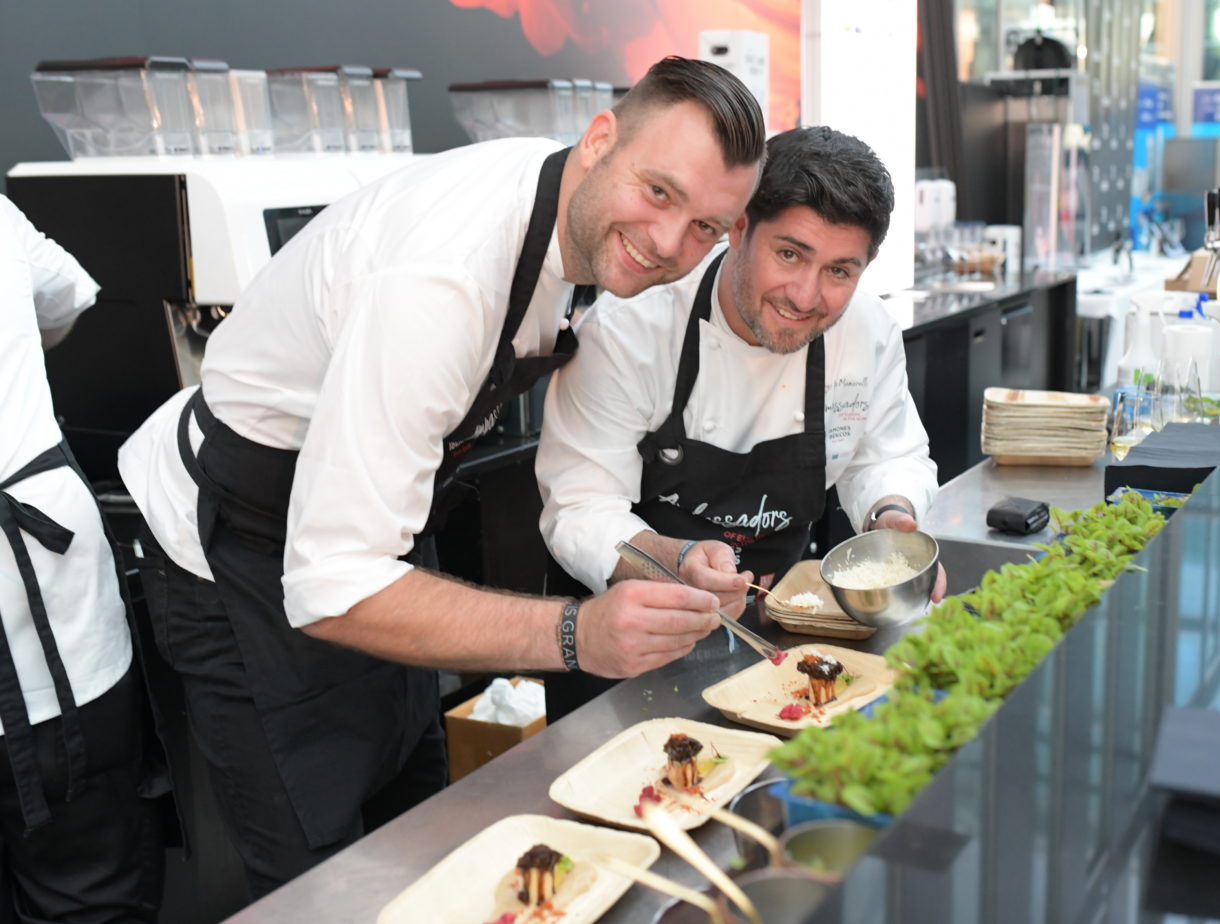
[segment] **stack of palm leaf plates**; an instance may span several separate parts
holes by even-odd
[[[982,428],[982,450],[998,464],[1087,466],[1104,454],[1106,447],[1106,425],[1109,402],[1104,396],[1048,391],[1012,389],[994,387],[985,389]]]

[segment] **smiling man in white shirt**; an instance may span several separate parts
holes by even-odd
[[[716,250],[689,278],[630,299],[604,294],[580,322],[581,354],[552,377],[536,466],[544,501],[541,529],[552,554],[570,575],[595,592],[633,574],[614,552],[617,540],[630,540],[673,567],[691,583],[717,593],[729,612],[741,613],[748,581],[769,582],[807,554],[811,525],[822,516],[826,490],[835,484],[854,527],[913,530],[938,488],[927,439],[907,387],[902,332],[878,299],[856,289],[887,232],[894,194],[888,172],[867,145],[821,126],[785,132],[771,139],[761,185],[729,236],[729,247]],[[553,693],[570,685],[568,677],[548,685],[548,710],[565,711]]]
[[[273,257],[208,341],[200,387],[168,401],[122,448],[119,471],[150,526],[145,567],[159,645],[186,685],[191,721],[254,894],[261,895],[361,836],[361,804],[406,766],[417,800],[440,788],[445,773],[435,670],[581,669],[609,676],[633,676],[681,656],[717,625],[708,591],[631,581],[578,607],[574,601],[499,594],[447,580],[422,568],[461,453],[494,425],[499,408],[569,357],[575,343],[566,319],[574,282],[631,295],[687,274],[738,218],[757,182],[765,135],[759,106],[734,76],[705,62],[666,58],[611,111],[598,114],[573,150],[544,139],[504,139],[429,156],[327,208]]]

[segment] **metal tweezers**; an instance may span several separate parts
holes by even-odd
[[[667,567],[646,552],[626,541],[621,541],[616,544],[616,550],[623,560],[650,578],[691,586]],[[716,612],[725,628],[740,638],[751,647],[773,663],[778,664],[783,660],[783,653],[774,645],[730,617],[717,607]]]

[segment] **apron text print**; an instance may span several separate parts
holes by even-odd
[[[690,511],[693,515],[701,516],[718,525],[731,527],[753,529],[756,537],[764,531],[773,532],[787,528],[792,522],[792,516],[785,510],[768,510],[766,506],[768,495],[764,494],[760,500],[758,511],[750,513],[707,516],[705,512],[708,506],[706,502],[698,504]],[[658,496],[658,500],[676,506],[680,506],[678,493]]]

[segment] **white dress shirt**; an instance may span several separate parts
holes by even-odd
[[[594,592],[604,589],[617,561],[615,543],[651,527],[630,509],[639,499],[643,463],[635,444],[647,433],[656,430],[670,414],[684,333],[703,273],[719,247],[685,279],[626,300],[603,294],[578,324],[578,355],[553,376],[547,395],[536,468],[544,504],[540,529],[554,557]],[[902,333],[879,299],[857,290],[840,321],[825,336],[826,487],[837,485],[844,508],[857,530],[869,508],[885,494],[902,494],[913,502],[917,516],[927,510],[937,490],[935,466],[928,455],[928,439],[908,391]],[[688,437],[743,454],[759,442],[802,432],[804,423],[806,349],[783,356],[746,343],[730,329],[714,294],[709,320],[700,322],[699,373],[682,417]]]
[[[58,444],[63,438],[54,416],[39,331],[67,326],[94,301],[99,287],[70,254],[36,230],[8,199],[0,195],[0,481],[4,481],[44,451]],[[131,642],[113,559],[96,503],[87,486],[73,470],[63,467],[28,478],[5,490],[15,499],[32,505],[75,534],[65,554],[53,553],[23,532],[56,641],[78,706],[90,702],[109,690],[126,672],[132,660]],[[31,615],[25,589],[9,543],[0,537],[0,613],[32,724],[44,722],[61,714],[54,685]]]
[[[444,437],[461,422],[490,369],[507,310],[508,293],[530,215],[542,162],[559,145],[540,139],[512,139],[473,145],[426,157],[331,205],[289,242],[256,277],[212,335],[202,365],[202,386],[215,416],[242,436],[269,447],[300,450],[291,496],[283,583],[288,620],[296,627],[341,614],[411,570],[397,558],[409,551],[428,517]],[[211,578],[196,526],[197,489],[180,461],[176,440],[177,419],[189,393],[183,391],[158,410],[120,449],[120,473],[155,535],[173,561],[200,577]],[[550,353],[572,291],[564,276],[557,234],[553,233],[535,294],[513,343],[516,356]],[[192,423],[193,445],[202,438]]]

